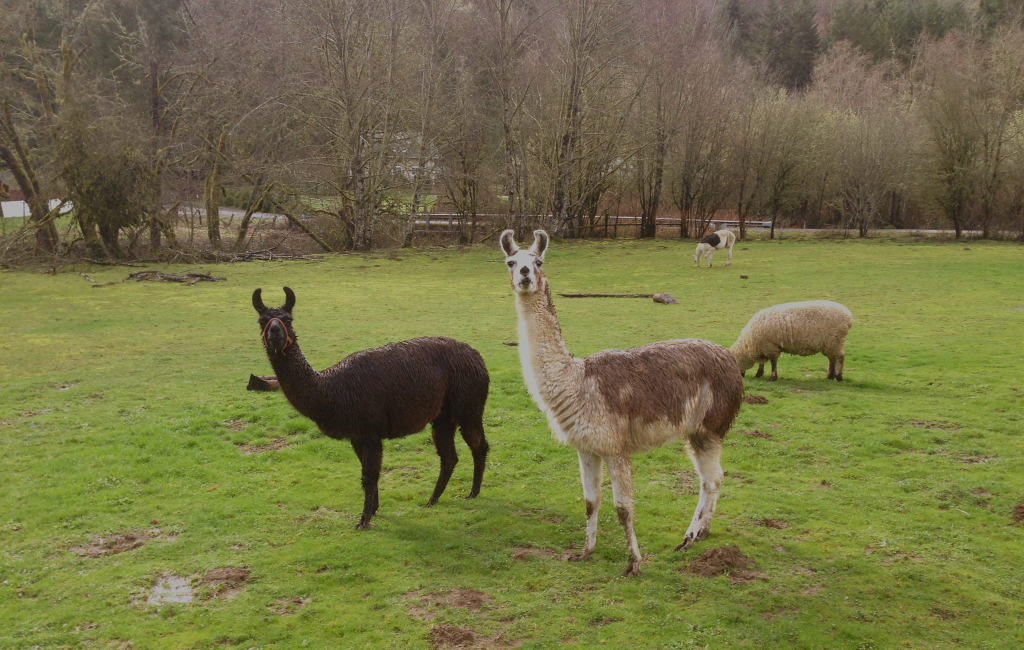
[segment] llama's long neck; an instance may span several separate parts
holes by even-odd
[[[518,314],[519,352],[525,380],[531,395],[547,416],[557,438],[563,442],[570,442],[575,425],[579,408],[579,397],[583,376],[583,361],[573,357],[566,348],[548,288],[546,279],[539,290],[531,294],[517,294],[516,305]]]
[[[298,412],[320,425],[319,416],[332,410],[324,408],[328,400],[325,389],[323,376],[309,364],[296,341],[281,352],[276,353],[268,351],[268,356],[280,385],[282,391],[287,399]]]

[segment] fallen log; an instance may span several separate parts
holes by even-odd
[[[201,281],[219,282],[227,279],[223,277],[216,277],[209,274],[201,273],[186,273],[182,275],[178,274],[161,272],[154,270],[146,270],[137,272],[131,273],[121,281],[116,281],[93,284],[92,288],[98,288],[134,279],[137,281],[174,282],[183,283],[193,286]]]
[[[276,377],[277,376],[257,376],[251,373],[247,387],[247,390],[252,391],[275,391],[280,389],[280,385]]]
[[[677,302],[669,293],[656,293],[652,294],[648,293],[559,293],[559,297],[572,298],[651,298],[655,302],[663,304],[677,304]]]

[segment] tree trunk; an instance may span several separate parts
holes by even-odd
[[[737,216],[739,223],[739,239],[743,241],[746,237],[746,216],[744,210],[744,201],[745,181],[741,181],[739,188],[739,195],[737,211]]]
[[[215,250],[221,250],[221,238],[219,216],[219,205],[221,189],[220,174],[227,136],[228,124],[223,124],[213,157],[211,169],[207,179],[205,195],[205,204],[207,221],[208,237],[211,247]]]
[[[262,207],[269,193],[274,185],[274,181],[268,184],[257,197],[256,193],[262,180],[257,178],[257,183],[254,185],[250,200],[245,213],[240,223],[238,236],[235,243],[234,249],[238,251],[242,250],[252,216],[256,212],[262,209]]]
[[[0,116],[0,159],[9,169],[22,192],[30,210],[30,221],[35,224],[37,248],[46,252],[53,252],[56,248],[58,234],[49,213],[49,206],[43,195],[35,170],[16,130],[8,102],[4,101],[2,107],[4,112]]]
[[[311,230],[297,218],[288,212],[283,213],[289,221],[290,221],[317,243],[325,252],[335,252],[331,246],[324,240]]]
[[[163,214],[161,184],[161,171],[162,165],[159,159],[160,153],[160,133],[161,129],[159,91],[158,64],[155,59],[150,61],[150,104],[152,128],[151,145],[152,164],[154,169],[152,194],[152,203],[149,228],[150,251],[154,253],[158,252],[161,246],[161,219]]]

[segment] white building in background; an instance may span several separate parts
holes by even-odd
[[[20,200],[2,201],[2,207],[3,217],[8,218],[25,218],[30,216],[30,210],[28,204],[24,201]],[[61,203],[61,199],[52,199],[49,203],[49,208],[52,209]],[[67,214],[73,209],[70,203],[61,208],[61,214]]]

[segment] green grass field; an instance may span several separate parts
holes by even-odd
[[[710,537],[685,553],[675,553],[697,501],[694,473],[680,443],[635,458],[637,532],[646,561],[639,579],[621,578],[627,553],[606,482],[595,560],[588,563],[561,562],[557,554],[584,541],[584,508],[575,452],[557,445],[524,387],[516,349],[514,302],[497,247],[329,258],[324,261],[203,266],[228,281],[195,285],[129,282],[95,289],[78,274],[0,273],[3,332],[0,355],[0,648],[428,648],[447,642],[451,647],[816,648],[1019,648],[1024,642],[1024,524],[1014,524],[1013,506],[1024,503],[1024,250],[1018,245],[876,241],[740,242],[732,267],[693,268],[691,242],[553,243],[544,268],[555,291],[669,291],[680,303],[670,307],[643,300],[554,298],[568,346],[577,355],[671,338],[696,337],[730,345],[752,313],[770,304],[816,298],[838,299],[854,312],[843,384],[825,381],[825,357],[782,357],[777,384],[746,377],[747,393],[767,397],[767,405],[745,405],[725,442],[725,480]],[[480,498],[467,501],[472,462],[459,439],[460,465],[439,505],[425,509],[439,467],[427,433],[385,443],[380,509],[369,532],[353,530],[362,505],[358,463],[348,443],[324,438],[277,393],[245,392],[249,373],[270,374],[250,296],[260,286],[269,305],[283,303],[282,284],[297,291],[296,328],[309,361],[322,368],[357,350],[419,335],[451,335],[481,350],[492,376],[485,423],[492,450]],[[727,576],[701,578],[684,569],[707,549],[734,544],[757,564],[760,578],[741,584]],[[155,584],[176,575],[196,592],[190,603],[146,604]],[[203,576],[225,566],[251,570],[240,591],[230,600]],[[96,538],[139,533],[141,545],[117,554],[82,556]],[[133,268],[88,269],[96,282],[121,279]]]

